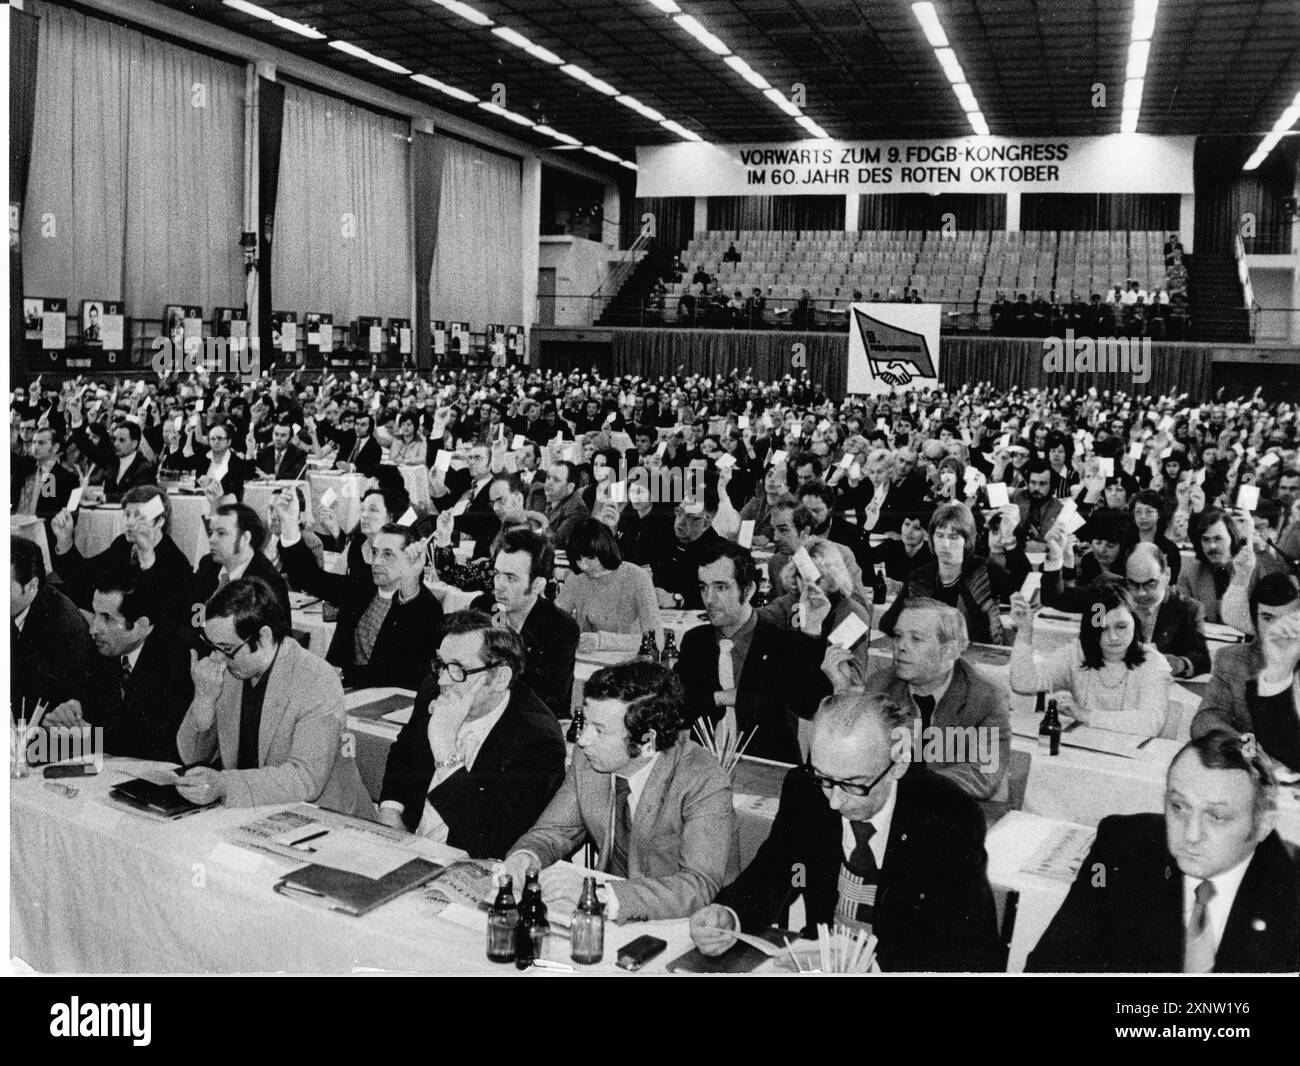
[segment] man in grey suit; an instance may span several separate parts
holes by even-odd
[[[976,800],[1005,800],[1012,736],[1008,692],[980,674],[978,670],[958,657],[969,647],[965,619],[959,610],[934,599],[910,599],[898,618],[893,636],[893,665],[871,676],[866,688],[883,693],[903,707],[916,709],[912,725],[914,761],[949,779]]]
[[[605,895],[608,918],[620,922],[682,918],[710,902],[719,889],[738,874],[737,826],[729,780],[713,756],[686,736],[683,688],[675,674],[656,664],[632,662],[599,670],[585,685],[585,726],[564,782],[533,828],[516,842],[502,867],[520,884],[530,866],[542,869],[541,885],[546,902],[566,914],[576,908],[583,876],[571,868],[548,868],[590,839],[600,851],[600,868],[625,879],[610,883]]]
[[[201,639],[211,652],[204,660],[191,651],[194,698],[177,733],[178,754],[186,763],[209,762],[219,753],[223,770],[201,765],[190,769],[177,789],[193,803],[208,804],[222,799],[227,806],[242,807],[309,801],[342,813],[372,819],[376,816],[354,760],[341,752],[340,737],[346,721],[342,686],[335,672],[325,661],[302,649],[289,635],[289,623],[276,592],[258,578],[239,578],[223,586],[207,602]]]

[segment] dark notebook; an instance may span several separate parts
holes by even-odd
[[[368,720],[378,720],[384,715],[405,708],[413,708],[415,700],[413,695],[395,694],[358,705],[347,712],[349,715]]]
[[[442,866],[421,858],[415,858],[380,878],[375,879],[329,867],[312,864],[286,874],[274,887],[277,892],[292,898],[355,916],[363,915],[432,879],[443,870]]]
[[[705,956],[696,948],[668,963],[666,968],[669,973],[711,974],[732,973],[750,973],[770,957],[753,946],[738,941],[729,950],[718,956]],[[777,946],[783,946],[787,940],[798,940],[798,933],[773,929],[757,935]]]
[[[168,819],[176,819],[204,810],[205,806],[192,803],[182,796],[175,786],[156,783],[137,777],[111,789],[109,794],[112,799],[144,813]]]

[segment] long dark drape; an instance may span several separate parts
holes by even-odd
[[[644,225],[644,216],[648,213],[654,216],[655,230],[659,248],[671,255],[684,250],[694,236],[694,197],[654,197],[636,199],[634,207],[635,218],[634,223],[638,230]]]
[[[613,373],[652,377],[671,375],[684,363],[687,373],[727,374],[734,369],[745,375],[751,369],[756,379],[774,380],[806,372],[833,399],[844,397],[847,378],[848,337],[844,334],[699,330],[628,330],[613,330]],[[1187,392],[1192,399],[1210,397],[1212,346],[1195,344],[1151,344],[1151,379],[1137,384],[1131,374],[1055,373],[1044,369],[1044,342],[1040,339],[960,337],[942,337],[940,352],[940,379],[948,386],[987,380],[1001,390],[1013,386],[1110,390],[1149,395]],[[803,344],[807,367],[796,366],[797,345]]]
[[[866,231],[938,231],[944,228],[944,215],[953,214],[957,230],[1004,229],[1006,222],[1006,202],[1004,196],[995,194],[943,194],[936,196],[917,194],[864,195],[860,198],[857,228]]]
[[[795,231],[842,231],[845,223],[845,200],[843,196],[827,195],[779,195],[775,196],[717,196],[707,198],[707,226],[708,230]]]
[[[431,276],[437,245],[443,162],[442,138],[416,130],[413,137],[411,160],[413,184],[413,211],[415,235],[415,359],[417,368],[426,369],[432,367],[430,296]]]
[[[1293,194],[1300,145],[1297,138],[1285,138],[1256,170],[1244,173],[1240,168],[1259,142],[1257,135],[1247,138],[1201,137],[1196,141],[1194,161],[1195,185],[1195,253],[1231,254],[1244,215],[1253,215],[1254,237],[1242,236],[1246,251],[1255,254],[1285,254],[1290,252],[1291,226],[1283,211],[1283,201]]]
[[[258,230],[259,265],[259,305],[257,311],[257,330],[263,366],[268,366],[279,357],[273,350],[273,305],[271,260],[278,192],[285,92],[282,85],[265,78],[258,78],[258,181],[260,214]]]
[[[11,7],[10,20],[10,163],[9,168],[11,245],[10,250],[10,376],[15,379],[20,368],[26,369],[23,308],[23,283],[21,231],[27,200],[26,192],[30,165],[37,79],[39,18]]]
[[[1065,230],[1070,231],[1119,230],[1175,232],[1179,229],[1180,199],[1179,194],[1094,194],[1026,193],[1021,196],[1021,214],[1020,229],[1025,230]]]

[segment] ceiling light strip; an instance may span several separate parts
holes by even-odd
[[[934,4],[929,2],[917,2],[910,6],[945,74],[974,133],[979,136],[989,136],[988,125],[958,58],[942,25]]]
[[[1286,133],[1292,129],[1300,118],[1300,92],[1297,92],[1291,103],[1274,124],[1271,131],[1262,140],[1243,167],[1244,172],[1257,169],[1267,158]]]
[[[1159,0],[1135,0],[1125,74],[1123,101],[1121,116],[1121,133],[1129,134],[1136,133],[1144,88],[1145,73],[1149,57]]]

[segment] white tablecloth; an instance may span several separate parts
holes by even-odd
[[[362,489],[367,479],[358,474],[348,474],[332,472],[311,472],[308,477],[311,486],[313,497],[317,505],[326,491],[332,488],[337,498],[334,509],[344,533],[350,533],[355,529],[359,521],[359,514]]]
[[[404,972],[515,975],[515,967],[490,964],[485,957],[485,914],[450,908],[442,913],[417,890],[359,919],[302,904],[275,893],[271,887],[294,863],[230,844],[225,837],[236,825],[280,808],[228,809],[217,807],[174,823],[157,822],[117,807],[106,799],[109,788],[155,764],[109,758],[101,776],[75,780],[79,795],[71,800],[47,788],[39,775],[11,783],[11,954],[41,972],[142,973],[351,973],[363,968]],[[663,972],[666,963],[690,948],[686,921],[608,925],[604,963],[582,971],[604,975],[623,974],[613,964],[617,948],[644,933],[664,938],[670,946],[642,972]],[[460,852],[411,838],[410,847],[440,862],[457,857]],[[547,944],[547,957],[567,960],[568,942],[552,936]],[[548,976],[544,971],[527,971],[527,976]]]
[[[312,516],[312,489],[309,481],[274,480],[270,481],[249,482],[245,485],[243,502],[253,509],[265,523],[271,508],[272,497],[283,488],[296,486],[302,489],[307,507],[307,516],[309,523],[314,520]]]
[[[207,496],[169,493],[172,512],[170,536],[194,566],[209,552],[208,536],[204,521],[210,511]],[[125,531],[126,523],[124,512],[120,506],[83,507],[77,511],[74,543],[83,556],[89,557],[104,551],[117,536]]]

